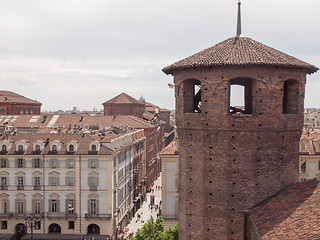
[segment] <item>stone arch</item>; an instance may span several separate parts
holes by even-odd
[[[233,78],[229,80],[229,105],[230,113],[233,114],[239,113],[242,114],[253,114],[255,109],[256,85],[257,80],[249,77],[236,77],[238,78]],[[238,85],[243,87],[244,93],[244,106],[231,106],[231,86],[234,85]]]
[[[202,84],[200,80],[193,78],[189,79],[186,79],[182,81],[179,85],[177,90],[178,92],[178,96],[181,96],[183,99],[183,109],[184,113],[201,113],[201,97],[202,93],[201,84]]]
[[[89,226],[88,224],[87,231],[88,236],[90,234],[94,234],[99,235],[100,233],[100,227],[96,224],[90,224]]]
[[[20,236],[20,238],[26,234],[27,233],[27,229],[25,224],[21,223],[20,223],[16,225],[15,228],[15,234],[16,232],[18,239]]]
[[[48,229],[48,233],[50,234],[52,233],[61,234],[61,228],[59,224],[53,223],[52,225],[51,223]]]

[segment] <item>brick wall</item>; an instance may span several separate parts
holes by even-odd
[[[208,69],[192,69],[173,72],[176,92],[176,119],[180,150],[179,165],[179,239],[244,239],[244,212],[251,207],[275,193],[284,187],[298,180],[298,145],[303,123],[303,107],[305,78],[306,72],[298,69],[267,67],[220,67]],[[230,114],[229,105],[231,79],[242,78],[252,79],[252,92],[250,98],[252,102],[252,114]],[[184,95],[189,94],[183,87],[183,80],[200,80],[202,90],[201,113],[184,113],[184,109],[189,109],[184,103]],[[296,99],[296,107],[299,111],[295,114],[283,114],[284,81],[291,79],[297,80],[298,92]]]

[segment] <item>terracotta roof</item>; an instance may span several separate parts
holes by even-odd
[[[299,182],[288,187],[254,207],[248,213],[257,230],[260,235],[261,239],[309,239],[320,239],[320,190],[319,180],[314,179],[303,182]]]
[[[104,103],[103,104],[103,105],[106,104],[114,103],[119,104],[135,104],[144,105],[144,103],[137,100],[127,94],[123,92],[123,93],[120,94],[113,98],[109,100]]]
[[[235,36],[228,39],[202,51],[179,61],[162,69],[167,74],[172,74],[176,70],[203,67],[226,66],[260,65],[288,67],[301,68],[306,69],[309,74],[316,72],[318,68],[289,55],[244,36],[240,35],[241,36]]]
[[[161,155],[178,155],[178,152],[176,150],[176,142],[175,140],[173,141],[165,147],[166,148],[161,151]]]
[[[35,100],[30,99],[16,93],[10,91],[6,91],[0,90],[0,102],[5,103],[20,103],[31,104],[35,104],[42,105],[41,103]]]

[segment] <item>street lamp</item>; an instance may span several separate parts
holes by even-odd
[[[30,217],[26,218],[26,224],[27,228],[30,228],[31,230],[31,240],[33,240],[33,228],[34,230],[36,225],[36,221],[33,216],[32,214]]]

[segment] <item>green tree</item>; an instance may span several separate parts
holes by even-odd
[[[177,223],[174,227],[170,228],[166,231],[164,229],[164,222],[162,217],[159,218],[155,220],[151,217],[143,226],[142,228],[137,231],[135,235],[131,240],[178,240],[178,225]]]

